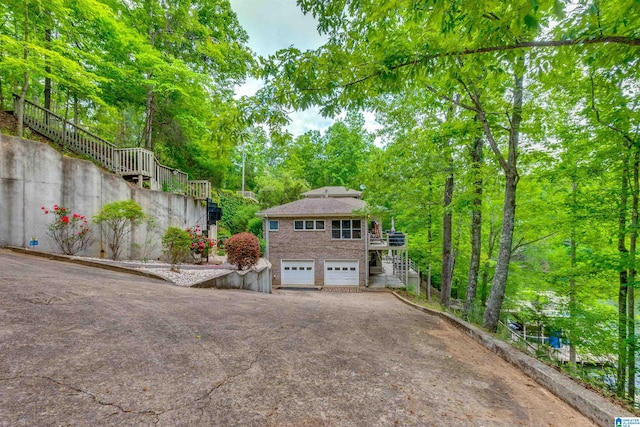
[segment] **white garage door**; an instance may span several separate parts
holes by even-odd
[[[282,285],[315,285],[314,264],[314,260],[282,260],[281,265],[281,281]]]
[[[326,260],[325,263],[325,285],[332,286],[330,285],[349,286],[357,286],[359,283],[359,273],[358,262],[357,260],[351,261],[340,260],[330,261]]]

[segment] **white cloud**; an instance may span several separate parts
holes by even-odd
[[[249,36],[249,46],[253,51],[262,56],[268,56],[279,50],[293,46],[303,51],[320,47],[327,39],[316,32],[317,22],[311,15],[304,15],[297,5],[295,0],[230,0],[231,5],[237,16],[239,21]],[[335,120],[322,117],[319,113],[319,108],[315,107],[304,111],[297,111],[290,114],[291,123],[285,128],[295,137],[311,130],[325,131]],[[246,95],[251,96],[262,86],[262,82],[255,79],[249,79],[246,83],[236,88],[236,96]],[[372,113],[364,112],[366,129],[372,132],[380,128]]]
[[[293,45],[299,49],[304,50],[317,48],[325,42],[326,38],[319,35],[316,30],[317,22],[312,16],[303,14],[296,4],[296,0],[230,0],[232,8],[236,13],[239,21],[250,37],[249,42],[250,47],[259,55],[266,56],[274,53],[279,50]]]
[[[243,84],[235,87],[235,98],[237,99],[243,96],[253,96],[263,85],[262,81],[254,78],[250,78]]]
[[[314,130],[323,131],[333,124],[334,120],[330,118],[324,118],[319,113],[319,108],[313,107],[303,111],[296,111],[289,114],[291,122],[286,128],[294,137],[305,133],[308,131]]]

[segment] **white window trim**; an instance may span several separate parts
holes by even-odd
[[[362,240],[363,236],[362,228],[363,220],[358,218],[344,218],[342,219],[335,219],[331,220],[331,239],[336,241],[341,240],[341,241]],[[356,238],[350,237],[352,238],[342,238],[342,226],[340,226],[340,237],[338,238],[333,237],[333,221],[340,221],[340,225],[343,220],[347,220],[351,221],[351,234],[353,237],[353,221],[360,221],[360,237]]]
[[[317,220],[311,219],[295,219],[293,222],[293,230],[296,232],[325,232],[327,229],[327,220],[323,219],[322,220],[318,219]],[[295,224],[299,221],[303,222],[303,228],[298,230],[295,226]],[[310,229],[306,228],[306,222],[308,221],[313,221],[313,229]],[[317,228],[317,222],[323,222],[324,224],[324,228],[320,229]]]

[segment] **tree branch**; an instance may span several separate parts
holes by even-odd
[[[546,239],[558,233],[557,231],[552,233],[551,233],[542,237],[529,241],[524,242],[524,237],[521,238],[516,245],[515,244],[511,250],[512,254],[516,252],[518,249]]]
[[[601,119],[599,111],[595,105],[595,95],[593,75],[590,76],[591,88],[591,109],[594,111],[597,122],[611,130],[621,135],[627,142],[631,146],[635,144],[635,142],[630,135],[621,129],[608,123]]]
[[[490,46],[473,49],[466,49],[459,51],[444,52],[425,55],[411,60],[394,65],[388,68],[386,72],[397,70],[408,66],[417,65],[435,59],[447,57],[457,57],[485,53],[497,52],[524,49],[552,47],[581,46],[610,43],[617,44],[622,44],[630,46],[640,46],[640,39],[620,36],[601,36],[588,39],[554,40],[537,41],[519,42],[512,44],[500,46]],[[341,85],[342,88],[347,88],[358,84],[380,75],[381,71],[374,72]],[[324,89],[314,88],[301,89],[307,91],[319,91]]]
[[[457,98],[451,97],[440,93],[433,87],[428,85],[424,87],[435,95],[440,98],[448,101],[464,109],[471,111],[477,112],[476,108],[463,103]]]

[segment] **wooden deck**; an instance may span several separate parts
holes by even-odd
[[[115,144],[109,142],[73,123],[29,101],[25,101],[23,119],[24,125],[75,153],[87,156],[108,170],[138,183],[139,187],[145,187],[145,181],[151,190],[166,191],[185,195],[198,200],[205,200],[211,196],[211,182],[202,180],[192,181],[188,180],[188,176],[185,172],[162,165],[156,159],[154,153],[143,148],[117,148]],[[17,111],[18,96],[14,94],[14,112]]]
[[[408,248],[407,243],[407,234],[399,233],[384,232],[379,235],[369,234],[369,250],[405,250]]]

